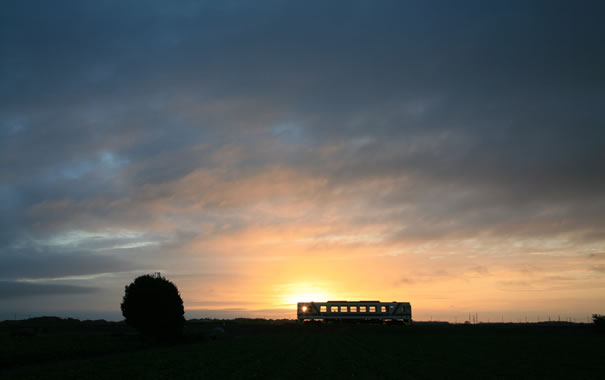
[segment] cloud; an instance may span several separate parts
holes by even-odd
[[[62,295],[87,294],[97,292],[96,288],[92,287],[71,285],[32,283],[12,281],[0,281],[0,299],[8,299],[38,296]]]
[[[489,273],[489,271],[487,267],[483,266],[476,266],[468,269],[472,273],[480,275],[488,275]]]
[[[68,277],[84,277],[94,275],[132,270],[136,268],[129,260],[115,256],[89,254],[81,251],[71,252],[59,252],[53,250],[29,251],[13,250],[9,252],[3,251],[0,257],[0,279],[48,279]]]
[[[596,265],[591,267],[592,270],[599,273],[605,273],[605,265]]]
[[[231,2],[182,2],[178,4],[68,1],[59,4],[12,2],[1,5],[3,59],[0,68],[0,276],[7,279],[82,276],[151,268],[179,271],[191,265],[219,266],[236,258],[294,260],[298,257],[325,257],[363,261],[368,257],[417,258],[410,273],[433,274],[445,269],[450,277],[497,277],[524,258],[556,271],[545,258],[565,256],[574,266],[587,268],[605,241],[605,181],[601,164],[605,161],[603,100],[605,52],[602,48],[602,3],[573,4],[557,1],[541,4],[520,1],[485,5],[432,1],[419,4],[400,2],[307,2],[303,5],[268,2],[251,7]],[[512,261],[497,262],[502,255]]]

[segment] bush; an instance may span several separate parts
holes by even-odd
[[[605,331],[605,315],[595,314],[592,315],[593,322],[596,328],[601,331]]]
[[[170,281],[156,273],[141,276],[125,287],[125,293],[121,306],[122,313],[125,318],[126,323],[136,328],[144,335],[159,338],[171,338],[181,335],[185,321],[183,302],[175,285]]]

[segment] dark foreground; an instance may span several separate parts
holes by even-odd
[[[301,378],[369,378],[384,379],[407,378],[549,378],[605,378],[605,335],[599,334],[589,325],[411,325],[325,324],[299,325],[290,321],[241,320],[231,321],[188,321],[184,337],[179,342],[159,343],[143,339],[122,323],[45,319],[34,319],[28,321],[0,323],[0,377],[13,378],[218,378]]]

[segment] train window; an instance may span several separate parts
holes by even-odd
[[[340,309],[341,312],[347,312],[348,310],[347,311],[347,306],[341,306]]]
[[[360,306],[359,309],[360,312],[363,313],[367,312],[367,307],[365,306]]]
[[[381,306],[381,311],[382,313],[386,313],[386,306]]]
[[[350,312],[357,312],[357,306],[350,306]]]
[[[324,306],[320,306],[320,312],[327,312],[327,308],[324,304]]]
[[[376,311],[376,307],[374,306],[370,306],[369,308],[369,312],[371,313],[375,313]]]
[[[336,306],[331,306],[330,308],[330,312],[334,312],[334,313],[338,312],[338,307]]]

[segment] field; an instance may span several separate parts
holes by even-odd
[[[291,321],[242,320],[226,321],[188,321],[182,341],[170,343],[158,343],[143,339],[137,333],[121,323],[66,320],[48,318],[17,322],[7,321],[0,323],[0,377],[13,378],[216,378],[220,379],[265,378],[371,378],[384,379],[407,378],[416,379],[433,378],[605,378],[605,335],[599,334],[589,325],[574,324],[542,325],[505,324],[481,325],[437,325],[311,324],[299,325]]]

